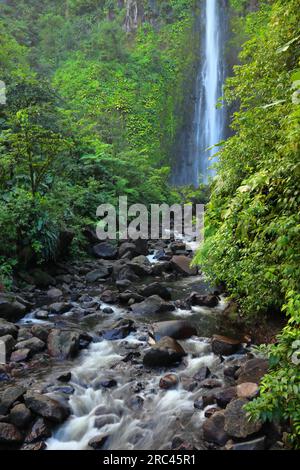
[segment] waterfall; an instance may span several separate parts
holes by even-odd
[[[188,130],[184,131],[178,146],[177,159],[173,168],[173,184],[180,185],[192,184],[197,187],[201,183],[207,183],[210,176],[214,176],[214,170],[209,167],[216,161],[215,155],[218,149],[215,145],[224,139],[226,120],[226,113],[224,109],[216,106],[219,99],[222,95],[226,75],[225,50],[227,18],[226,13],[226,2],[222,0],[201,0],[201,28],[199,51],[199,63],[194,95],[195,99],[195,104]]]

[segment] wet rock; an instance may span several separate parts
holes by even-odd
[[[214,354],[219,355],[229,356],[236,353],[240,347],[241,345],[240,341],[230,338],[223,336],[218,335],[214,335],[212,341],[212,349],[214,353]]]
[[[205,441],[210,442],[222,446],[228,441],[229,437],[225,429],[225,418],[224,411],[220,411],[215,413],[208,419],[204,422],[203,427],[203,437]]]
[[[8,361],[15,346],[16,342],[12,335],[6,335],[1,337],[0,338],[0,344],[5,347],[6,359]]]
[[[49,307],[49,311],[54,314],[62,314],[68,312],[72,307],[73,306],[69,303],[65,302],[54,302],[56,303],[52,303]]]
[[[116,259],[118,254],[118,250],[117,247],[110,243],[106,242],[103,242],[93,246],[93,252],[96,257],[101,259],[110,260]]]
[[[236,373],[239,368],[240,367],[236,365],[226,366],[223,372],[225,377],[228,377],[234,379]]]
[[[31,332],[33,335],[33,336],[46,343],[49,333],[49,329],[41,325],[37,324],[31,327]]]
[[[59,300],[63,295],[63,293],[60,289],[54,288],[52,288],[47,291],[47,296],[50,302],[54,302]]]
[[[176,342],[173,338],[167,337],[163,337],[159,342],[152,346],[152,349],[146,353],[143,359],[143,364],[147,367],[166,367],[178,363],[186,354],[184,350],[180,344]]]
[[[189,306],[201,306],[210,308],[214,308],[218,305],[219,301],[218,297],[216,295],[212,294],[205,295],[201,295],[196,292],[192,292],[189,296],[186,301]]]
[[[43,320],[47,320],[49,317],[49,313],[45,310],[37,310],[39,311],[35,312],[34,316],[36,319]]]
[[[132,320],[122,319],[113,325],[111,329],[104,332],[102,336],[103,336],[103,338],[110,341],[114,340],[118,340],[126,338],[131,332],[135,331],[134,323]]]
[[[49,424],[42,418],[38,418],[32,426],[31,429],[25,438],[25,443],[30,444],[28,443],[33,443],[37,441],[43,440],[48,438],[51,437],[52,433]]]
[[[26,340],[27,340],[33,337],[33,335],[30,330],[30,329],[25,327],[21,327],[19,330],[18,337],[18,342],[20,342]]]
[[[259,393],[259,386],[255,383],[248,383],[239,384],[237,387],[237,394],[238,398],[243,398],[252,399],[256,397]]]
[[[41,442],[38,442],[30,444],[24,444],[21,448],[22,451],[41,451],[45,450],[47,446],[45,442],[43,441],[39,441]]]
[[[22,429],[26,428],[30,422],[32,418],[32,415],[30,411],[24,404],[20,403],[20,404],[15,405],[12,409],[9,416],[10,422],[17,427],[17,428]]]
[[[172,252],[172,253],[177,254],[181,254],[185,252],[186,252],[186,244],[183,242],[179,241],[175,241],[170,244],[170,248]]]
[[[127,290],[126,291],[121,293],[119,296],[120,302],[123,303],[129,303],[131,300],[135,302],[142,302],[144,299],[144,297],[135,292]]]
[[[226,450],[241,451],[261,451],[266,449],[266,440],[265,436],[246,442],[234,443],[233,441],[229,441],[226,445]]]
[[[155,276],[160,276],[164,274],[165,273],[170,273],[173,269],[171,262],[165,261],[166,262],[161,262],[152,266],[152,275]]]
[[[70,381],[72,377],[72,373],[71,372],[67,372],[67,373],[60,375],[57,379],[58,381],[66,383]]]
[[[132,258],[139,255],[140,254],[136,249],[136,245],[133,243],[129,242],[125,242],[121,244],[119,248],[119,257],[121,258],[125,256]]]
[[[128,280],[132,282],[138,282],[139,280],[139,276],[137,276],[131,268],[122,260],[119,260],[121,261],[115,263],[113,267],[113,269],[114,279],[117,281]]]
[[[113,388],[117,386],[117,384],[116,380],[112,379],[104,379],[97,382],[96,387],[97,389],[101,387],[107,389]]]
[[[268,360],[258,358],[254,358],[246,362],[241,368],[238,378],[238,385],[246,382],[250,382],[259,384],[263,376],[267,373],[269,366]]]
[[[248,403],[248,399],[238,399],[231,402],[226,408],[224,416],[225,416],[225,430],[229,436],[237,438],[245,438],[259,431],[262,427],[262,423],[258,421],[249,421],[249,417],[243,407]]]
[[[132,284],[132,282],[131,281],[127,279],[122,279],[124,280],[120,280],[116,281],[116,287],[121,290],[125,290],[129,288]]]
[[[12,424],[8,423],[0,423],[0,443],[5,444],[15,444],[20,443],[23,441],[23,437],[19,430]]]
[[[158,282],[157,282],[150,284],[142,289],[140,291],[141,295],[145,297],[149,297],[154,295],[158,295],[160,297],[164,300],[168,301],[171,300],[171,293],[169,289]]]
[[[31,338],[20,342],[18,342],[15,346],[15,350],[20,350],[29,349],[31,355],[40,352],[44,350],[46,346],[46,344],[38,338],[34,337]]]
[[[144,255],[145,257],[148,253],[148,240],[142,239],[140,238],[136,240],[132,240],[132,243],[134,243],[136,250],[139,255]]]
[[[191,267],[191,265],[192,259],[186,256],[181,255],[176,256],[178,255],[172,257],[171,262],[172,266],[180,273],[185,275],[192,276],[197,275],[197,268],[195,267]]]
[[[69,416],[70,412],[69,408],[65,405],[45,395],[39,394],[31,394],[30,392],[26,392],[28,393],[24,396],[25,404],[31,411],[40,416],[47,419],[52,422],[57,423],[61,423]]]
[[[10,361],[13,362],[18,363],[27,361],[30,357],[31,353],[30,349],[24,348],[26,349],[20,349],[15,351],[11,354]]]
[[[143,408],[144,404],[144,399],[140,396],[135,396],[126,401],[126,406],[132,410],[135,411],[141,410]]]
[[[211,378],[210,379],[206,379],[200,383],[200,387],[202,388],[213,389],[217,388],[222,387],[222,383],[220,380]]]
[[[208,378],[210,375],[210,371],[208,367],[204,366],[197,371],[193,377],[196,381],[201,382]]]
[[[156,295],[155,295],[148,298],[142,302],[131,306],[131,310],[132,310],[134,314],[141,315],[147,315],[172,311],[175,309],[174,305],[165,301],[158,296]]]
[[[19,386],[13,386],[5,389],[1,396],[0,409],[0,415],[6,415],[9,410],[14,403],[22,397],[26,391],[25,387]]]
[[[113,314],[114,312],[114,310],[110,307],[106,307],[100,310],[105,314]]]
[[[224,388],[218,391],[214,392],[215,401],[221,408],[225,408],[231,401],[237,397],[237,387],[234,386],[230,387]]]
[[[146,256],[142,255],[139,256],[134,258],[128,264],[128,265],[137,276],[148,276],[150,275],[152,271],[151,264]]]
[[[119,298],[119,292],[117,291],[107,290],[103,292],[100,297],[101,301],[108,304],[116,304]]]
[[[212,407],[214,408],[210,408],[205,411],[204,415],[206,418],[210,418],[212,416],[217,412],[221,411],[221,409],[217,407]]]
[[[203,400],[204,399],[200,398],[194,401],[194,408],[198,410],[200,410],[204,409],[204,405]]]
[[[104,446],[107,441],[109,436],[105,435],[106,436],[100,435],[102,436],[97,436],[90,440],[88,444],[88,446],[95,450],[101,450]]]
[[[107,267],[103,266],[86,274],[86,281],[89,283],[93,283],[99,280],[108,278],[110,275],[112,270],[109,270]]]
[[[0,318],[0,337],[8,335],[12,336],[13,338],[17,338],[18,334],[18,327],[12,323],[11,323],[7,321],[2,318]]]
[[[159,386],[161,388],[165,390],[166,390],[177,387],[179,383],[179,379],[177,375],[173,374],[167,374],[167,375],[160,379]]]
[[[96,418],[94,424],[95,428],[100,429],[107,425],[111,424],[115,424],[120,421],[119,420],[118,416],[117,416],[114,414],[107,414],[109,415],[104,415]]]
[[[181,451],[190,451],[195,450],[195,449],[192,444],[188,443],[190,442],[185,441],[180,437],[178,436],[173,439],[171,447],[172,450]]]
[[[10,321],[17,321],[21,319],[25,314],[27,311],[27,307],[22,303],[18,300],[15,297],[4,294],[0,294],[0,317],[3,319]]]
[[[150,330],[150,335],[157,341],[163,337],[167,336],[177,340],[181,340],[188,339],[193,336],[197,334],[197,330],[188,322],[184,320],[176,320],[172,321],[158,322],[151,325]]]
[[[48,346],[48,352],[50,356],[60,360],[64,360],[68,359],[73,358],[78,354],[80,347],[80,334],[78,331],[66,330],[52,329],[48,337],[47,348]]]

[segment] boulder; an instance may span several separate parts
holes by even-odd
[[[196,381],[201,382],[208,378],[210,375],[210,371],[208,367],[204,366],[197,371],[193,377]]]
[[[14,297],[8,295],[2,294],[0,294],[0,317],[12,322],[20,320],[26,313],[27,311],[27,307],[22,303]]]
[[[101,301],[102,301],[109,304],[114,304],[118,301],[119,297],[119,292],[117,291],[107,290],[103,292],[100,297]]]
[[[140,238],[136,240],[132,240],[132,242],[135,246],[136,247],[136,251],[139,255],[143,255],[145,256],[147,255],[149,251],[148,246],[148,240],[142,239]]]
[[[36,337],[32,337],[32,338],[19,342],[15,345],[15,350],[20,350],[29,349],[31,354],[34,354],[40,352],[44,350],[46,346],[45,342]]]
[[[113,264],[113,274],[114,278],[116,281],[120,281],[124,280],[134,282],[139,281],[139,278],[134,272],[127,264],[124,260],[120,260]]]
[[[134,302],[142,302],[144,299],[144,297],[137,293],[129,290],[127,290],[119,294],[119,299],[121,303],[127,303],[131,300],[134,300]]]
[[[189,306],[201,306],[210,308],[214,308],[218,305],[219,301],[218,297],[216,295],[212,294],[205,295],[201,295],[196,292],[192,292],[189,296],[186,301]]]
[[[27,427],[30,422],[32,418],[32,415],[30,411],[24,404],[21,403],[14,406],[11,411],[9,417],[10,422],[16,426],[18,428],[23,429]]]
[[[28,392],[24,397],[26,407],[30,409],[34,413],[53,422],[58,424],[63,422],[70,414],[69,407],[51,398],[46,395],[35,393]]]
[[[184,275],[191,276],[197,275],[197,268],[191,266],[192,259],[186,256],[182,255],[177,255],[172,257],[171,262],[171,263],[175,270]]]
[[[143,359],[143,364],[147,367],[167,367],[177,363],[181,361],[186,354],[184,350],[180,344],[176,342],[173,338],[168,337],[164,337],[157,343],[152,346],[151,350],[146,353]]]
[[[159,383],[159,387],[165,390],[166,390],[177,387],[177,386],[179,383],[179,379],[177,375],[173,374],[167,374],[167,375],[161,378]]]
[[[244,408],[248,401],[249,400],[240,398],[235,400],[234,400],[227,406],[224,414],[225,418],[225,430],[229,436],[236,438],[246,438],[257,432],[261,430],[263,424],[259,421],[250,421]]]
[[[137,276],[148,276],[150,275],[152,271],[151,264],[146,256],[142,255],[139,256],[134,258],[128,264],[128,265]]]
[[[58,300],[63,296],[63,292],[59,289],[53,287],[47,291],[47,296],[50,302],[54,302]]]
[[[131,281],[127,279],[122,279],[124,280],[119,280],[115,283],[117,288],[122,291],[123,290],[125,290],[129,288],[132,284],[132,282]]]
[[[172,252],[172,253],[177,254],[184,254],[186,251],[186,245],[184,242],[180,241],[175,241],[170,244],[170,248]]]
[[[96,257],[102,259],[111,260],[116,259],[118,254],[118,250],[116,246],[108,242],[103,242],[93,246],[93,252]]]
[[[240,372],[238,378],[238,385],[243,383],[248,382],[259,384],[263,376],[267,373],[269,366],[268,360],[259,358],[255,358],[248,361],[241,367]]]
[[[252,399],[256,397],[259,393],[259,386],[255,383],[248,382],[248,383],[239,384],[237,387],[237,394],[238,398],[243,398]]]
[[[138,251],[136,249],[136,245],[133,243],[127,242],[125,242],[121,244],[119,248],[119,257],[121,258],[125,256],[126,256],[132,259],[134,257],[139,255]]]
[[[171,293],[169,289],[158,282],[157,282],[150,284],[142,289],[140,290],[140,294],[144,297],[149,297],[154,295],[158,295],[160,297],[164,300],[167,301],[171,300]]]
[[[54,314],[62,314],[68,312],[72,307],[72,305],[70,303],[66,302],[54,302],[56,303],[52,303],[49,307],[49,311]]]
[[[195,327],[194,327],[188,322],[184,320],[175,320],[173,321],[167,321],[154,323],[151,325],[149,333],[156,341],[160,340],[163,337],[167,336],[177,340],[184,340],[189,338],[192,336],[197,335],[197,331]]]
[[[219,407],[224,408],[234,399],[237,397],[237,389],[234,385],[230,387],[222,388],[223,389],[214,392],[214,396],[215,400]]]
[[[11,444],[17,444],[23,442],[23,438],[21,433],[20,432],[13,424],[7,423],[0,423],[0,443],[8,445]]]
[[[78,354],[80,347],[80,332],[71,330],[65,330],[53,329],[49,334],[47,343],[48,351],[50,356],[60,360],[64,360],[74,358]]]
[[[9,410],[15,402],[22,398],[26,390],[24,387],[20,386],[12,386],[5,389],[1,396],[0,409],[0,415],[6,415]]]
[[[25,443],[28,444],[34,443],[48,438],[51,437],[52,433],[49,424],[42,418],[38,418],[33,424],[29,432],[26,436],[25,439]]]
[[[31,334],[32,332],[33,336],[39,339],[44,342],[47,342],[47,340],[49,333],[49,328],[47,328],[41,325],[37,324],[34,324],[31,329]]]
[[[101,267],[86,274],[86,281],[89,283],[94,283],[100,280],[108,278],[110,275],[112,270],[109,270],[108,267],[104,266]]]
[[[10,362],[14,362],[16,363],[23,362],[27,361],[30,357],[31,352],[30,349],[24,348],[26,349],[19,349],[17,350],[12,353],[10,358]]]
[[[152,265],[152,275],[155,276],[160,276],[166,273],[168,273],[172,272],[173,268],[171,262],[165,261],[163,262],[162,262]]]
[[[225,429],[225,418],[224,411],[219,411],[214,413],[211,417],[204,422],[203,427],[203,437],[205,441],[214,443],[220,446],[224,446],[228,440],[229,437]]]
[[[21,448],[20,450],[25,451],[41,451],[45,450],[47,446],[45,442],[43,441],[38,441],[38,442],[30,444],[24,444]]]
[[[7,321],[2,318],[0,318],[0,337],[3,336],[10,335],[14,338],[17,338],[18,334],[18,327],[12,323],[11,323]]]
[[[235,339],[230,338],[223,336],[218,335],[214,335],[212,341],[212,349],[214,354],[218,355],[229,356],[234,354],[237,352],[241,345],[240,341]]]
[[[45,310],[39,310],[35,312],[34,315],[35,318],[41,320],[47,320],[49,317],[49,313]]]
[[[135,331],[134,323],[132,320],[122,319],[113,325],[111,329],[105,331],[102,335],[103,339],[109,340],[110,341],[123,339],[127,337],[131,332]]]
[[[131,310],[132,310],[134,314],[140,315],[144,316],[145,315],[160,313],[165,312],[172,311],[175,309],[174,305],[165,301],[158,296],[156,295],[155,295],[148,298],[142,302],[131,306]]]

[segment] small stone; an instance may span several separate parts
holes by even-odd
[[[241,345],[240,341],[230,338],[223,336],[218,335],[214,335],[212,341],[212,349],[214,353],[214,354],[219,355],[229,356],[230,355],[235,354],[240,347]]]
[[[29,349],[32,354],[34,354],[40,352],[44,350],[46,346],[44,342],[38,338],[34,337],[24,341],[18,342],[15,347],[16,350],[20,350]]]
[[[160,379],[159,386],[161,388],[165,390],[166,390],[177,387],[179,383],[179,379],[177,375],[173,374],[167,374],[167,375]]]
[[[31,394],[27,393],[24,398],[25,400],[25,404],[30,410],[38,415],[50,420],[56,423],[61,423],[69,416],[70,412],[69,408],[61,403],[45,395],[39,394]]]
[[[220,411],[215,413],[208,419],[204,422],[203,427],[203,436],[205,441],[212,442],[222,447],[228,440],[228,435],[225,430],[225,420],[224,411]]]
[[[10,359],[11,362],[20,363],[18,362],[23,362],[27,361],[30,357],[31,353],[30,349],[26,348],[24,349],[19,349],[13,352]]]
[[[101,450],[104,446],[109,436],[105,435],[106,436],[99,436],[95,437],[89,441],[88,446],[95,450]]]
[[[19,386],[14,386],[6,388],[1,397],[0,408],[0,414],[5,415],[14,403],[22,397],[26,391],[25,387]]]

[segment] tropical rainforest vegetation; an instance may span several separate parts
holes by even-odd
[[[42,263],[55,258],[61,232],[67,229],[75,234],[72,249],[77,256],[84,252],[85,242],[82,232],[84,227],[95,224],[96,207],[103,202],[115,203],[119,195],[127,195],[130,202],[158,203],[179,201],[182,191],[170,186],[169,178],[177,132],[181,125],[186,83],[193,74],[196,57],[195,9],[199,6],[197,0],[172,0],[158,2],[153,10],[145,0],[142,18],[138,15],[136,24],[127,18],[123,1],[100,0],[22,0],[17,2],[10,0],[0,4],[0,78],[6,85],[6,102],[0,100],[0,279],[5,288],[9,288],[14,269],[26,266],[29,262]],[[223,282],[248,319],[280,314],[287,317],[287,323],[275,344],[265,348],[270,358],[270,371],[263,380],[260,397],[249,404],[249,412],[254,419],[272,420],[283,419],[289,422],[291,443],[300,446],[300,362],[298,354],[300,347],[300,188],[300,16],[298,0],[230,0],[232,25],[231,52],[241,48],[238,62],[225,86],[225,100],[232,111],[231,134],[220,150],[216,177],[211,183],[211,196],[207,208],[206,241],[195,260],[214,284]]]

